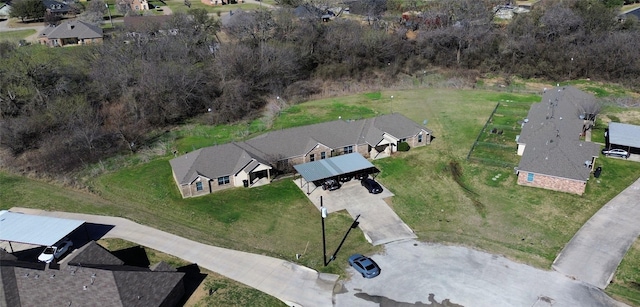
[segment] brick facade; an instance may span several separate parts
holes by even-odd
[[[524,186],[528,186],[547,189],[557,191],[581,195],[585,192],[586,182],[564,178],[557,177],[522,171],[518,173],[518,177],[517,184]],[[529,182],[530,176],[533,176],[532,181]]]

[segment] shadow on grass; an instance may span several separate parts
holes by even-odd
[[[185,294],[179,304],[180,306],[185,304],[188,299],[189,299],[202,283],[207,276],[207,274],[201,273],[200,269],[197,264],[191,264],[178,268],[177,271],[185,273],[184,282]]]

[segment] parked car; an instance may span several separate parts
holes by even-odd
[[[383,190],[379,183],[378,184],[375,180],[368,178],[366,178],[361,181],[361,185],[365,187],[371,194],[378,194],[382,192]]]
[[[332,191],[340,188],[341,186],[341,185],[337,180],[333,179],[326,179],[322,184],[322,189]]]
[[[46,247],[42,253],[38,256],[38,260],[47,263],[49,263],[56,259],[60,258],[63,254],[67,252],[73,244],[71,240],[66,239],[54,245]]]
[[[628,151],[621,149],[614,149],[606,150],[608,149],[603,149],[602,152],[605,156],[614,156],[618,157],[625,158],[625,159],[630,157],[630,153]]]
[[[355,254],[350,256],[348,260],[349,265],[353,267],[357,271],[365,278],[374,278],[380,274],[381,270],[377,264],[371,258],[364,256],[360,254]]]

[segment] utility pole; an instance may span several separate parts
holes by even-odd
[[[112,17],[110,11],[109,6],[106,2],[105,4],[105,8],[106,7],[108,12],[111,25],[112,29],[114,27],[113,24]]]
[[[327,210],[323,205],[323,200],[321,195],[320,197],[321,210],[322,230],[323,250],[323,262],[324,266],[327,266],[328,264],[326,257],[326,244],[325,229],[325,225],[324,221],[327,216]]]

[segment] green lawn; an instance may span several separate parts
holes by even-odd
[[[26,29],[24,30],[19,30],[4,32],[0,32],[0,41],[4,41],[19,42],[19,41],[27,38],[27,37],[36,33],[36,30],[32,29]]]
[[[581,196],[518,186],[513,169],[469,162],[465,158],[496,104],[501,101],[520,106],[538,100],[538,95],[503,93],[481,90],[422,89],[401,91],[385,91],[312,101],[287,109],[272,124],[258,120],[233,126],[188,125],[162,136],[166,155],[160,157],[112,159],[79,175],[92,193],[66,189],[49,183],[0,173],[0,208],[20,206],[121,216],[204,243],[288,259],[323,272],[342,273],[348,255],[354,252],[370,253],[382,250],[370,246],[360,232],[352,232],[334,263],[323,268],[319,213],[290,179],[277,181],[270,185],[251,189],[238,188],[190,199],[181,199],[172,178],[169,163],[171,147],[189,151],[206,146],[249,137],[270,128],[277,129],[338,119],[358,119],[397,111],[419,123],[427,122],[435,137],[433,144],[373,162],[381,171],[378,179],[396,195],[392,200],[392,207],[422,240],[470,246],[549,270],[552,261],[574,234],[601,206],[640,176],[640,163],[614,159],[597,159],[598,165],[603,167],[602,177],[589,181],[586,194]],[[638,263],[635,250],[620,269],[619,276],[631,276],[614,283],[615,294],[631,300],[640,293],[629,280]],[[327,220],[328,252],[333,251],[352,221],[345,211],[329,215]],[[495,121],[502,126],[517,125],[508,116],[521,113],[509,105]],[[304,254],[298,261],[295,254]]]

